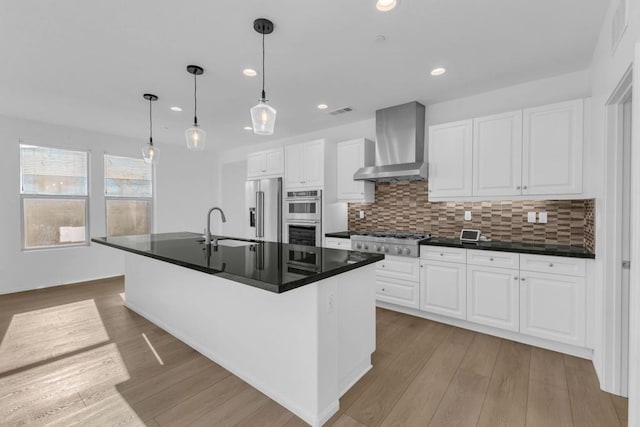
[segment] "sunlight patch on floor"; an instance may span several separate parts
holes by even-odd
[[[0,345],[0,373],[9,371],[43,361],[108,341],[109,339],[98,310],[93,299],[86,300],[13,315],[9,326]]]
[[[147,337],[145,333],[142,333],[142,336],[158,361],[160,365],[164,365],[164,363],[159,355],[155,349],[152,344]]]

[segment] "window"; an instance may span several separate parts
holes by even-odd
[[[88,152],[26,145],[20,144],[20,152],[21,196],[23,249],[34,249],[88,244],[87,220],[88,216]]]
[[[146,234],[151,233],[152,223],[153,194],[152,189],[152,165],[146,163],[142,159],[105,155],[104,160],[107,236]]]

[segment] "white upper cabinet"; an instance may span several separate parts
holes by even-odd
[[[508,196],[521,194],[522,137],[522,110],[496,115],[474,119],[473,124],[473,196]]]
[[[337,198],[341,201],[372,203],[375,199],[375,183],[366,181],[355,181],[353,178],[354,173],[359,169],[366,166],[373,166],[375,161],[375,149],[373,141],[365,139],[357,139],[355,140],[345,141],[337,144]]]
[[[325,156],[324,149],[324,141],[320,140],[306,143],[290,145],[285,147],[285,186],[287,189],[320,188],[324,187],[324,160]]]
[[[247,158],[247,175],[249,179],[253,179],[267,177],[273,177],[282,176],[284,172],[284,162],[283,149],[281,148],[258,152],[250,153]]]
[[[583,151],[584,99],[572,101],[429,127],[429,198],[437,201],[467,199],[485,200],[498,197],[523,199],[530,196],[569,196],[582,193],[583,169]]]
[[[582,193],[583,134],[583,99],[524,110],[523,161],[523,195],[570,194]]]
[[[459,197],[467,197],[472,195],[472,133],[473,123],[471,119],[457,122],[433,126],[429,127],[428,156],[429,161],[428,182],[429,198],[448,197],[452,198]]]

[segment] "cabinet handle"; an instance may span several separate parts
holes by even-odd
[[[494,261],[494,258],[492,257],[488,260],[493,261]]]
[[[516,281],[519,279],[516,275],[515,277],[514,275],[513,280],[517,280]]]
[[[380,267],[385,268],[385,265],[384,264]]]
[[[361,191],[360,195],[364,195],[363,191],[362,193]]]
[[[260,171],[264,173],[267,171],[265,170]]]
[[[441,258],[443,256],[445,255],[442,253],[440,253]]]
[[[522,276],[521,281],[523,281],[524,283],[525,279],[524,276],[523,278]]]
[[[382,288],[381,291],[384,292],[386,291],[385,288]]]
[[[553,267],[554,265],[555,264],[551,263],[550,262],[549,267]]]
[[[523,186],[523,189],[526,190],[528,188],[525,184],[525,186]]]
[[[516,190],[520,190],[521,188],[521,186],[517,186],[516,189]]]
[[[420,265],[420,268],[424,268],[424,265]]]

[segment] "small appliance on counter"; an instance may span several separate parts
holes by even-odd
[[[419,257],[420,253],[420,244],[431,237],[430,233],[421,234],[406,232],[360,232],[351,236],[351,249],[355,251],[365,252],[380,253],[391,255],[409,257]]]

